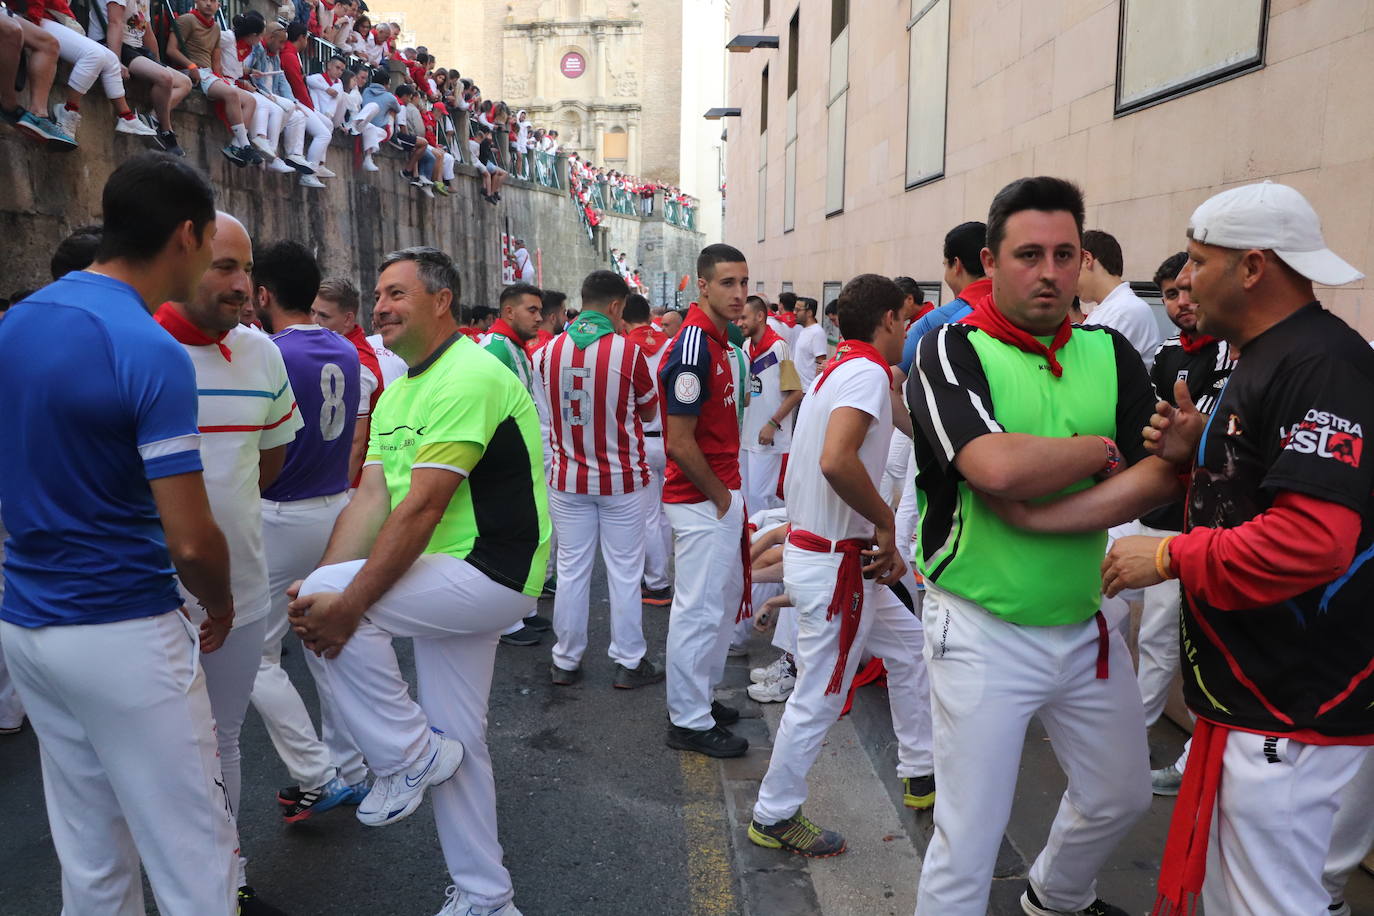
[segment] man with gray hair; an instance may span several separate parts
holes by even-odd
[[[503,364],[458,331],[458,273],[448,256],[434,248],[409,248],[386,256],[376,287],[373,320],[385,344],[410,366],[377,407],[360,487],[335,525],[319,569],[292,588],[291,622],[309,649],[323,656],[326,682],[377,780],[356,814],[366,826],[388,825],[413,814],[432,785],[438,834],[453,884],[440,916],[519,916],[497,835],[495,784],[484,730],[498,635],[530,612],[543,587],[550,535],[539,423],[530,393]],[[394,637],[413,638],[419,703],[412,699],[392,646]]]

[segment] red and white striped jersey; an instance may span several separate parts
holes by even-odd
[[[536,386],[541,389],[549,405],[551,457],[548,482],[551,487],[564,492],[593,495],[612,495],[636,491],[650,483],[639,408],[657,400],[657,389],[641,350],[618,334],[606,334],[581,350],[565,331],[549,342],[535,356]]]

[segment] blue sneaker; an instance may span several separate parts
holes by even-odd
[[[43,140],[47,141],[48,146],[56,151],[68,151],[76,149],[78,145],[75,139],[50,119],[38,116],[29,111],[24,111],[15,122],[16,126]]]
[[[324,812],[343,803],[353,790],[337,775],[323,786],[313,790],[302,791],[297,799],[283,809],[283,819],[288,824],[301,822],[316,814]]]
[[[352,806],[358,806],[366,797],[370,790],[371,786],[368,780],[364,779],[348,787],[349,792],[340,804]]]

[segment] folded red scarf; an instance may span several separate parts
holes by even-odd
[[[765,329],[761,339],[757,345],[750,341],[749,358],[751,363],[756,360],[773,345],[783,339],[770,327],[765,326]]]
[[[191,346],[201,346],[216,345],[227,362],[233,361],[230,349],[223,342],[229,331],[222,332],[217,336],[210,336],[196,326],[170,303],[163,303],[154,315],[155,320],[179,342]]]
[[[959,322],[978,328],[999,341],[1031,354],[1046,358],[1049,369],[1055,378],[1062,377],[1063,370],[1055,354],[1071,339],[1072,327],[1066,315],[1048,346],[1028,332],[1014,325],[996,305],[993,295],[989,293],[986,297],[973,305],[974,310]]]
[[[815,386],[815,391],[819,391],[830,374],[841,365],[853,359],[867,359],[882,367],[887,375],[890,388],[892,381],[891,367],[872,344],[863,341],[853,340],[845,340],[840,342],[833,357],[826,365]]]
[[[1180,331],[1180,343],[1185,352],[1190,354],[1194,353],[1211,344],[1217,341],[1217,338],[1203,334],[1192,334]]]

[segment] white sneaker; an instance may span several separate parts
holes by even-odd
[[[371,153],[366,153],[363,158],[362,165],[363,170],[371,172],[376,172],[381,170],[374,162]]]
[[[422,194],[431,199],[434,199],[435,195],[429,186],[416,184]]]
[[[1151,771],[1152,794],[1159,796],[1178,796],[1181,786],[1183,775],[1176,766],[1172,764],[1163,768]]]
[[[344,132],[352,136],[360,136],[362,132],[359,122],[355,120],[351,120],[344,128]]]
[[[284,157],[287,162],[295,166],[297,170],[307,175],[313,174],[314,170],[307,160],[300,154],[292,154]]]
[[[789,698],[795,687],[796,679],[789,671],[783,671],[775,679],[762,683],[756,683],[748,685],[747,692],[751,699],[761,703],[769,703],[784,702]]]
[[[138,136],[157,136],[157,131],[141,121],[137,117],[131,118],[116,117],[115,132]]]
[[[299,183],[302,186],[312,188],[325,188],[324,183],[315,175],[311,174],[301,175]]]
[[[421,187],[429,187],[433,185],[433,181],[430,179],[422,175],[418,175],[416,180]]]
[[[382,826],[397,822],[409,816],[420,806],[426,788],[444,782],[456,773],[464,759],[464,748],[460,741],[446,737],[439,730],[431,728],[433,734],[428,753],[411,769],[375,779],[370,791],[357,810],[358,820],[367,826]]]
[[[766,666],[751,669],[749,676],[752,683],[757,684],[763,684],[777,677],[785,670],[789,668],[786,654],[782,653],[773,662]]]
[[[75,138],[83,115],[78,111],[73,111],[62,105],[58,105],[53,114],[53,119],[61,130],[68,135]]]
[[[262,154],[266,161],[276,164],[279,160],[272,144],[266,137],[258,136],[254,136],[251,141],[252,146]],[[291,170],[288,165],[287,170]]]
[[[322,162],[313,166],[316,175],[322,178],[328,179],[337,177],[336,173],[330,169]]]
[[[493,907],[485,907],[470,903],[464,894],[460,893],[455,886],[450,885],[446,891],[446,902],[443,908],[436,916],[523,916],[511,901],[505,904]]]
[[[266,168],[271,171],[279,173],[292,174],[296,174],[296,170],[279,158],[274,157],[267,163]]]

